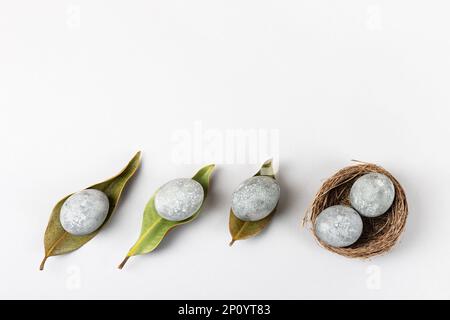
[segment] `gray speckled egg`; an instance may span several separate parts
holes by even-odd
[[[60,221],[63,228],[69,233],[76,236],[80,236],[90,234],[99,228],[105,220],[107,216],[109,208],[109,201],[107,196],[101,191],[93,189],[86,189],[70,196],[63,204],[60,211]]]
[[[357,179],[351,188],[350,197],[351,205],[362,215],[368,217],[376,217],[381,215],[388,211],[388,209],[392,206],[395,196],[395,189],[391,180],[385,175],[377,173],[369,173]]]
[[[204,189],[200,183],[190,178],[178,178],[170,181],[161,187],[158,191],[155,197],[155,206],[156,210],[160,216],[167,220],[174,221],[182,221],[194,215],[200,208],[204,199]]]
[[[320,240],[329,245],[335,247],[346,247],[351,245],[357,241],[361,235],[363,230],[363,223],[361,217],[353,208],[341,205],[337,205],[328,208],[322,211],[317,218],[315,222],[315,233]]]
[[[232,195],[232,210],[235,216],[241,220],[246,221],[257,221],[266,217],[275,209],[280,197],[280,186],[276,180],[267,176],[256,176],[242,182]]]

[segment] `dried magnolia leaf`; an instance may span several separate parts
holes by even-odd
[[[108,197],[109,203],[109,207],[107,217],[101,226],[95,231],[87,235],[81,236],[77,236],[70,234],[64,230],[60,222],[60,211],[64,203],[71,195],[65,197],[57,203],[53,210],[44,236],[45,256],[40,266],[40,270],[43,270],[46,260],[51,256],[62,255],[78,249],[94,237],[109,219],[113,213],[119,201],[123,190],[127,183],[137,170],[140,165],[141,155],[139,151],[128,164],[118,175],[103,182],[91,186],[85,189],[94,189],[102,191]]]
[[[266,217],[260,220],[256,221],[244,221],[236,217],[232,209],[230,210],[229,225],[229,230],[232,237],[230,244],[231,247],[235,241],[239,240],[243,240],[254,236],[260,233],[267,225],[270,221],[277,208],[276,208]],[[276,180],[272,164],[272,160],[268,160],[263,164],[261,168],[254,176],[268,176]]]
[[[141,233],[138,240],[129,251],[123,262],[119,265],[119,269],[122,269],[130,257],[144,254],[152,252],[160,243],[167,234],[170,231],[177,226],[188,223],[197,217],[201,210],[206,199],[209,186],[210,178],[215,166],[213,165],[208,165],[200,170],[192,179],[200,183],[203,188],[204,193],[204,197],[202,205],[191,217],[181,221],[170,221],[163,218],[159,215],[155,207],[155,197],[158,191],[151,198],[145,208],[142,222]]]

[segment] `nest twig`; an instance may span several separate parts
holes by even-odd
[[[408,206],[405,193],[399,182],[387,171],[383,168],[374,164],[358,163],[358,164],[343,168],[330,178],[322,185],[305,217],[305,222],[309,222],[314,226],[317,216],[325,209],[334,205],[349,205],[349,196],[350,190],[355,180],[361,176],[371,172],[384,174],[391,179],[394,185],[396,195],[392,206],[389,211],[379,217],[371,218],[362,217],[363,221],[363,232],[359,240],[351,246],[343,248],[338,248],[327,245],[319,239],[312,228],[314,235],[320,244],[328,250],[347,257],[354,258],[367,258],[384,253],[390,250],[396,243],[404,229],[408,213]]]

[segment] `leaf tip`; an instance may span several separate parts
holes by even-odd
[[[264,162],[259,171],[256,175],[259,175],[270,176],[274,178],[275,178],[275,175],[273,165],[273,158],[270,159]]]
[[[201,179],[205,176],[208,181],[215,167],[215,164],[211,164],[201,168],[194,176],[193,179]]]
[[[127,262],[130,257],[131,256],[126,256],[124,260],[119,264],[118,269],[122,270],[124,266]]]
[[[137,158],[140,162],[141,159],[142,153],[143,152],[139,150],[139,152],[138,150],[134,157],[135,158]]]
[[[273,161],[273,158],[269,158],[271,159],[266,160],[263,164],[264,167],[268,167],[272,165]]]

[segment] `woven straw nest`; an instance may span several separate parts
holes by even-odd
[[[368,173],[380,173],[385,175],[391,179],[394,185],[396,194],[393,204],[389,211],[379,217],[371,218],[362,217],[363,221],[363,232],[358,241],[349,247],[341,248],[332,247],[320,241],[315,233],[314,228],[312,227],[314,235],[319,243],[328,250],[343,256],[351,258],[367,258],[385,253],[391,249],[396,243],[404,229],[408,213],[408,207],[405,192],[400,184],[388,171],[377,165],[357,162],[359,163],[342,169],[325,181],[321,187],[305,217],[305,223],[309,223],[313,226],[318,215],[325,209],[334,205],[350,205],[349,200],[350,189],[357,178]]]

